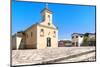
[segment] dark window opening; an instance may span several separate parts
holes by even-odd
[[[48,15],[48,18],[50,18],[50,15]]]
[[[76,46],[78,46],[78,42],[76,42]]]
[[[79,36],[82,38],[84,36]]]
[[[55,36],[52,37],[56,37],[56,32],[55,30],[53,35]]]
[[[75,37],[78,38],[78,36]]]
[[[47,24],[50,25],[50,23]]]
[[[44,29],[41,29],[40,32],[40,36],[44,36]]]
[[[41,29],[41,33],[42,32],[45,30]]]

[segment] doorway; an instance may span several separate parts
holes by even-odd
[[[47,47],[51,47],[51,38],[49,37],[47,37]]]

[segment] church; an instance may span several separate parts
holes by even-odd
[[[46,6],[40,13],[41,13],[42,18],[41,22],[31,25],[30,27],[23,31],[20,31],[13,35],[12,38],[12,49],[40,49],[49,48],[53,48],[58,47],[58,29],[53,23],[52,16],[53,18],[53,12],[49,10],[48,5],[47,3]]]

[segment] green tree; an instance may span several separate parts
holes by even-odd
[[[85,33],[84,36],[82,46],[89,46],[89,33]]]

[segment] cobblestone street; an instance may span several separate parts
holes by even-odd
[[[39,64],[54,63],[62,63],[73,62],[88,61],[95,61],[95,47],[60,47],[56,48],[53,48],[39,49],[23,50],[13,50],[12,53],[12,64],[13,66],[20,65],[26,65],[35,64]]]

